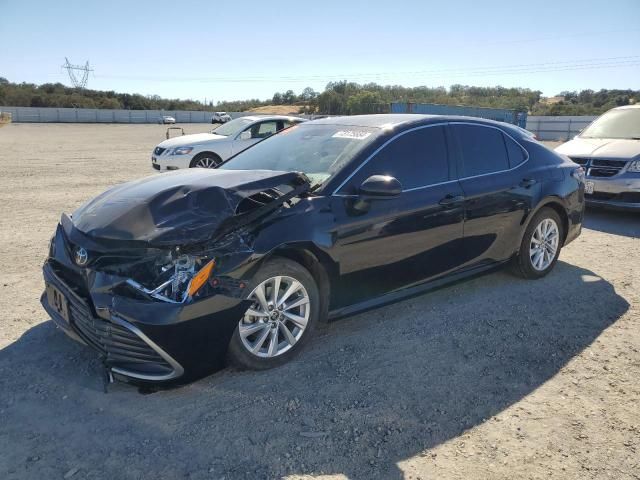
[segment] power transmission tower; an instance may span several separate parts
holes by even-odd
[[[89,73],[94,70],[89,67],[89,62],[88,60],[84,66],[75,65],[71,65],[67,57],[65,57],[65,64],[61,67],[67,70],[70,79],[72,84],[76,88],[83,89],[87,86]],[[81,75],[78,74],[81,72]]]

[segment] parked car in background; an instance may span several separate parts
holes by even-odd
[[[556,152],[566,155],[585,169],[586,177],[585,194],[587,205],[623,210],[640,211],[640,104],[614,108],[603,114],[572,140],[556,148]]]
[[[227,123],[227,122],[232,120],[231,116],[225,112],[214,112],[214,113],[211,119],[211,123],[214,124],[219,123],[217,124],[222,124]]]
[[[158,123],[161,124],[175,124],[176,122],[175,118],[171,116],[161,116]]]
[[[408,115],[367,115],[315,120],[281,132],[240,153],[213,170],[193,169],[145,178],[116,186],[80,207],[71,216],[63,215],[53,238],[44,268],[46,290],[41,299],[45,310],[66,333],[99,351],[109,372],[121,379],[160,382],[187,381],[223,367],[227,358],[246,368],[263,369],[285,363],[309,341],[318,323],[402,299],[447,283],[510,264],[518,275],[532,280],[546,276],[554,267],[561,249],[580,234],[584,207],[584,170],[513,127],[496,122],[465,117]],[[257,122],[284,121],[252,118],[233,126],[236,135]],[[537,289],[541,301],[545,301],[544,289]]]
[[[259,141],[272,135],[281,130],[305,121],[303,118],[284,116],[247,116],[230,121],[208,133],[179,136],[161,142],[154,150],[152,154],[152,167],[157,171],[176,170],[182,168],[214,168],[225,160]]]

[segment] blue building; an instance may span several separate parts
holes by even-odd
[[[420,103],[395,102],[391,104],[391,113],[411,113],[422,114],[445,115],[457,115],[484,118],[514,124],[525,129],[527,120],[527,112],[507,109],[499,109],[484,107],[462,106]]]

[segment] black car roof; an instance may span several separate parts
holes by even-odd
[[[372,114],[370,115],[362,115],[346,116],[328,117],[317,120],[313,120],[312,123],[317,124],[340,125],[383,128],[381,127],[393,126],[405,123],[411,123],[423,120],[427,117],[432,117],[431,115],[409,114]]]
[[[318,124],[331,125],[359,126],[363,127],[384,128],[392,128],[401,125],[425,124],[439,122],[450,122],[461,121],[487,124],[503,128],[511,126],[505,123],[476,117],[449,115],[404,114],[372,114],[370,115],[361,115],[347,116],[327,117],[320,119],[307,122],[306,125]]]

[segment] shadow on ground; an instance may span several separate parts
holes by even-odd
[[[267,372],[224,371],[183,388],[143,396],[127,385],[115,385],[107,395],[102,394],[98,362],[90,351],[68,340],[47,321],[33,328],[0,352],[0,478],[52,478],[77,468],[81,478],[274,478],[296,474],[342,474],[351,479],[404,478],[397,463],[457,436],[492,417],[544,384],[628,309],[628,303],[615,292],[611,284],[593,272],[560,262],[552,275],[535,282],[521,281],[501,272],[330,324],[295,361]]]
[[[585,218],[583,224],[584,228],[617,235],[635,238],[640,238],[640,212],[624,212],[594,208],[588,208],[585,214]]]

